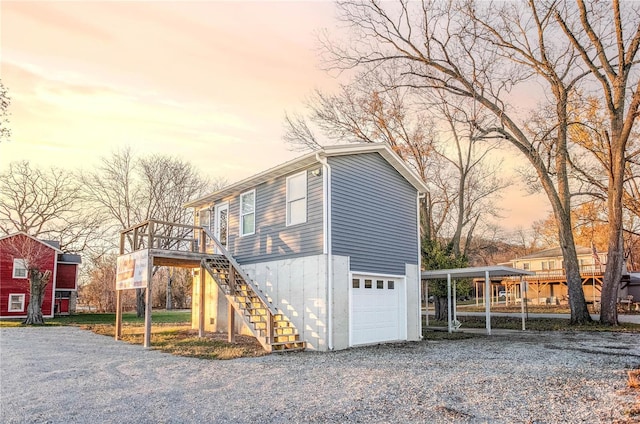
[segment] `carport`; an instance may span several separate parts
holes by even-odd
[[[522,277],[526,275],[535,275],[534,272],[522,270],[504,266],[486,266],[484,267],[474,267],[451,269],[422,271],[421,276],[421,280],[447,280],[448,320],[448,333],[453,332],[453,324],[452,315],[454,307],[452,288],[452,280],[467,278],[485,278],[485,305],[486,331],[487,335],[491,335],[491,323],[490,296],[486,295],[490,293],[491,277],[501,277],[520,276],[522,282]],[[522,304],[522,319],[523,331],[525,328],[524,299]]]

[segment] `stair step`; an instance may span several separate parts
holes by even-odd
[[[302,341],[296,342],[279,342],[271,343],[272,352],[298,351],[303,351],[306,347],[306,343]]]
[[[290,335],[275,335],[274,337],[274,341],[275,343],[288,342],[295,342],[299,341],[299,338],[297,334],[294,334]]]

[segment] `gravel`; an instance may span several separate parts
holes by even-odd
[[[627,389],[627,369],[640,368],[640,335],[617,333],[524,333],[456,340],[427,341],[373,346],[328,353],[303,352],[224,361],[213,361],[173,356],[115,340],[73,327],[0,328],[0,423],[275,423],[404,422],[435,423],[608,423],[624,418],[625,409],[636,401],[637,394]]]

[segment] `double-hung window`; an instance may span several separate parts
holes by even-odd
[[[25,279],[28,277],[28,273],[26,265],[24,259],[20,259],[16,258],[13,262],[13,272],[12,277],[15,279]]]
[[[24,312],[25,296],[24,294],[9,294],[8,311],[9,312]]]
[[[306,222],[307,218],[307,171],[302,172],[291,176],[286,179],[286,225],[293,225]]]
[[[250,235],[255,233],[255,190],[254,190],[240,194],[240,236]]]

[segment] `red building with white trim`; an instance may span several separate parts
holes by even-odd
[[[43,247],[39,262],[41,271],[51,270],[51,279],[45,290],[45,294],[42,306],[42,313],[45,318],[50,318],[56,315],[66,315],[75,312],[77,293],[77,285],[78,265],[82,262],[79,255],[65,253],[60,250],[58,242],[39,240],[22,232],[0,237],[0,318],[25,318],[27,314],[27,306],[29,302],[29,281],[23,258],[17,257],[12,245],[18,242],[23,242],[25,238],[29,238]]]

